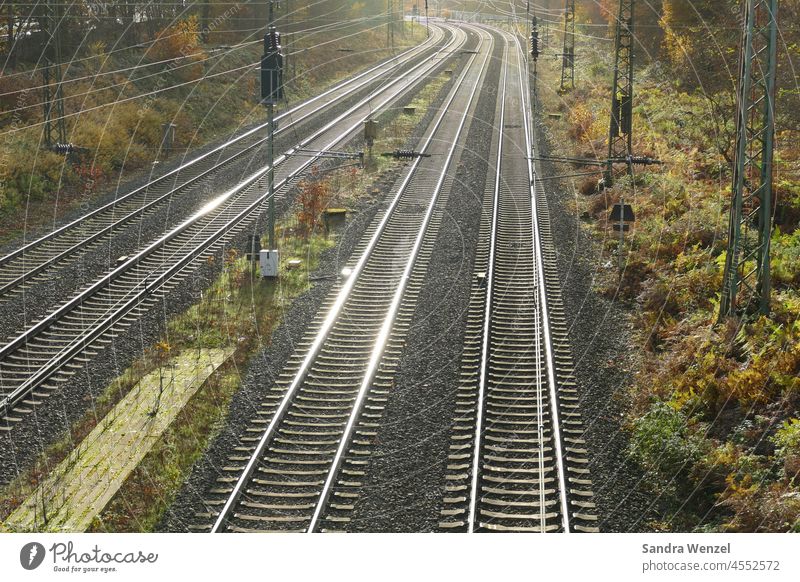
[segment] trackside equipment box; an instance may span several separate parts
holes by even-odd
[[[279,255],[278,250],[260,250],[259,256],[260,258],[260,271],[262,277],[278,277]]]

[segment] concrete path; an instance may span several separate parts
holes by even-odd
[[[84,532],[173,421],[177,415],[204,382],[233,352],[229,349],[186,350],[169,361],[161,370],[157,370],[144,377],[38,487],[33,493],[8,519],[3,525],[6,530],[21,532],[43,531],[54,532]]]

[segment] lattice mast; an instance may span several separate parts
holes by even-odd
[[[565,4],[564,25],[564,34],[562,56],[562,65],[560,91],[565,92],[574,89],[575,79],[575,0],[566,0]]]
[[[395,45],[394,34],[394,20],[395,16],[394,11],[394,0],[387,0],[387,47],[389,47],[393,50]]]
[[[621,160],[628,159],[632,154],[632,120],[634,80],[633,61],[634,21],[634,0],[620,0],[618,17],[615,28],[615,58],[608,145],[608,160],[604,177],[604,185],[609,188],[613,183],[613,163]]]
[[[57,130],[57,143],[66,143],[66,128],[61,79],[61,66],[62,56],[61,33],[62,21],[60,0],[49,0],[45,6],[46,14],[46,31],[49,38],[43,54],[45,62],[42,72],[43,77],[44,139],[46,148],[52,148],[56,142],[54,138],[53,121],[54,116]],[[55,81],[55,89],[51,89],[51,81]]]
[[[541,53],[538,23],[538,18],[534,15],[530,21],[530,31],[529,35],[530,41],[530,54],[533,65],[533,92],[536,96],[538,89],[538,59]],[[535,106],[535,97],[534,99],[534,108]]]
[[[740,72],[737,99],[737,135],[733,174],[728,246],[719,318],[744,314],[757,308],[761,314],[767,315],[770,310],[771,279],[770,274],[770,241],[772,230],[773,199],[772,195],[775,87],[777,40],[777,0],[746,0],[743,9],[743,33],[740,57]]]

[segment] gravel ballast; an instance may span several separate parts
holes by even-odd
[[[362,199],[354,214],[356,218],[348,223],[347,228],[338,239],[335,247],[322,254],[319,270],[309,276],[316,283],[305,293],[296,299],[282,317],[282,321],[273,335],[271,344],[251,359],[240,389],[234,397],[225,424],[193,471],[159,525],[158,531],[188,531],[189,526],[198,523],[197,513],[208,511],[203,501],[205,492],[217,486],[216,478],[221,475],[220,468],[228,463],[228,457],[239,444],[239,436],[248,427],[259,404],[295,350],[335,282],[335,278],[340,273],[369,224],[387,205],[386,197],[398,172],[394,172],[391,179],[377,183],[381,191],[374,199]],[[413,150],[451,86],[451,81],[443,86],[439,95],[408,140],[406,147]],[[464,59],[454,62],[452,79],[456,78]],[[396,109],[400,110],[414,98],[410,95],[397,104]]]
[[[581,409],[589,453],[591,477],[599,516],[598,526],[602,532],[649,531],[645,522],[656,515],[648,515],[650,497],[643,487],[642,473],[628,458],[628,435],[623,424],[635,359],[630,339],[629,306],[609,300],[594,291],[594,282],[608,267],[609,257],[603,257],[599,245],[587,236],[575,211],[576,205],[571,203],[577,194],[573,186],[554,180],[547,180],[545,189],[570,340],[581,392]],[[541,118],[537,118],[539,155],[549,156],[551,146],[546,138],[548,132]],[[543,176],[563,174],[565,169],[550,163],[541,163]]]
[[[482,90],[466,138],[465,147],[456,166],[455,176],[423,286],[380,427],[363,487],[349,531],[430,532],[437,528],[443,492],[451,423],[454,416],[467,312],[492,136],[500,66],[489,66],[484,87],[496,90]],[[502,46],[498,39],[490,63],[498,63],[502,55]]]
[[[70,427],[88,411],[93,410],[95,400],[113,380],[117,377],[161,336],[170,317],[181,313],[200,300],[201,294],[219,275],[223,260],[201,261],[201,266],[184,282],[171,291],[133,325],[120,334],[101,352],[49,397],[10,432],[0,433],[0,484],[7,484],[23,471],[32,467],[37,455],[49,445],[70,434]],[[150,225],[113,238],[86,255],[69,269],[69,277],[57,276],[33,293],[41,294],[35,299],[27,295],[0,307],[0,315],[6,323],[6,315],[11,314],[28,321],[47,312],[43,304],[54,304],[83,282],[90,281],[118,257],[164,231],[165,225],[181,208],[187,214],[198,204],[195,191],[192,196],[181,197],[163,210],[148,217],[144,222]],[[202,187],[207,199],[252,170],[261,158],[252,158],[216,176]],[[253,232],[251,227],[230,241],[228,247],[244,249],[247,231]],[[297,301],[300,312],[307,308],[312,315],[314,309],[303,305],[317,305],[322,298],[301,298]],[[321,125],[347,105],[337,105],[321,120],[314,122]],[[285,212],[291,202],[289,196],[276,208],[279,214]],[[363,225],[360,211],[347,232]],[[399,103],[399,107],[414,97],[410,95]],[[279,345],[292,345],[283,343],[279,334],[275,343]],[[225,251],[220,251],[216,256],[221,259]],[[255,231],[264,232],[263,224]],[[178,208],[180,200],[187,205]]]

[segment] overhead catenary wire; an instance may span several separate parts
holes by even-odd
[[[120,104],[153,95],[176,89],[177,88],[198,83],[204,80],[247,69],[256,68],[259,63],[254,63],[224,71],[206,75],[197,79],[158,89],[139,95],[121,99],[116,101],[98,105],[84,110],[67,114],[62,117],[50,119],[52,121],[59,119],[64,119],[77,116],[106,107]],[[0,133],[0,136],[8,135],[36,127],[44,125],[43,121],[16,128]]]
[[[206,74],[202,78],[168,87],[159,88],[153,91],[149,91],[143,94],[131,97],[126,99],[118,100],[113,103],[102,104],[82,111],[76,112],[56,118],[56,120],[59,120],[75,116],[115,104],[148,97],[152,95],[160,93],[201,81],[212,77],[237,71],[250,66],[241,67],[218,73],[212,74]],[[373,19],[373,17],[363,17],[365,18],[353,19],[346,21],[334,21],[329,23],[292,32],[291,36],[298,35],[299,38],[309,37],[321,31],[346,28],[355,26],[362,22],[365,22]],[[116,84],[108,87],[102,87],[76,95],[71,95],[67,98],[87,97],[85,96],[95,93],[109,90],[120,86],[127,87],[128,82]],[[364,31],[359,31],[350,35],[322,43],[318,43],[314,48],[332,43],[343,38],[348,38],[359,34]],[[20,128],[15,127],[14,130],[6,132],[3,135],[29,128],[34,128],[42,124],[40,123],[33,123]],[[5,113],[14,113],[24,109],[30,109],[42,105],[39,103],[16,108]],[[191,66],[200,62],[204,62],[211,59],[211,57],[192,62],[180,67]],[[163,74],[163,72],[152,74],[134,80],[140,80],[149,77],[157,76]],[[242,43],[236,46],[245,46],[259,41],[251,41],[251,43]],[[21,74],[35,74],[35,71],[27,71]],[[300,36],[307,31],[313,31],[312,34]],[[32,90],[34,88],[28,88],[20,90],[20,92]],[[194,55],[188,55],[180,58],[192,58]],[[126,70],[135,70],[139,67],[130,67]],[[140,66],[150,66],[154,63],[147,63]],[[97,55],[96,57],[107,57],[107,55]],[[253,30],[263,30],[262,29],[247,29],[248,31]],[[163,40],[164,36],[154,41]],[[76,80],[70,79],[66,81],[74,82]],[[64,64],[70,65],[76,61]],[[152,43],[145,43],[152,47]],[[103,74],[109,74],[112,72],[107,72]],[[143,46],[141,43],[136,46]],[[130,47],[123,47],[123,50]],[[45,86],[40,86],[36,88],[41,88]],[[313,19],[317,21],[320,19]]]
[[[109,102],[51,119],[51,121],[69,118],[110,106],[143,98],[200,82],[207,79],[257,66],[258,62],[213,74],[207,74],[197,79],[153,90],[134,96]],[[65,99],[70,99],[110,90],[116,87],[127,87],[130,83],[147,78],[163,75],[164,71],[158,72],[107,87],[100,87],[80,94],[64,96]],[[361,34],[365,31],[375,30],[384,26],[380,24],[364,30],[360,30],[351,34],[317,44],[312,47],[302,49],[289,54],[296,54],[331,44]],[[43,125],[44,121],[25,125],[21,127],[16,127],[8,131],[0,133],[0,136],[14,133]],[[35,103],[4,111],[3,114],[13,114],[25,110],[41,107],[43,103]],[[181,68],[193,66],[219,56],[225,56],[232,51],[227,52],[197,61],[185,64],[174,68]],[[259,40],[236,45],[237,48],[259,42]],[[33,89],[24,89],[17,92],[21,93]]]
[[[179,35],[185,32],[176,32],[168,35],[161,34],[153,40],[123,47],[116,48],[99,55],[92,55],[62,63],[70,66],[76,63],[97,59],[107,59],[111,54],[139,48],[150,48],[160,42]],[[330,23],[299,30],[286,34],[293,35],[313,31],[319,31],[352,26],[365,21],[375,19],[375,16],[366,16],[357,19],[339,20],[332,20]],[[32,69],[15,73],[7,74],[0,71],[0,77],[5,79],[27,75],[31,77],[44,68],[36,66]],[[205,29],[198,30],[195,34],[201,35],[207,32],[227,33],[232,32],[249,32],[253,33],[261,31],[263,27],[258,28],[234,30],[215,30],[209,31]],[[174,25],[181,17],[189,15],[189,8],[194,5],[182,5],[185,9],[179,13],[171,15],[172,20],[166,23],[168,27]],[[326,0],[317,0],[293,11],[286,16],[298,13],[302,10],[313,6]],[[39,18],[30,13],[25,15],[26,23]],[[318,18],[306,19],[311,22],[319,22]],[[39,2],[30,6],[42,6]],[[0,8],[5,5],[1,1]],[[231,5],[241,4],[232,2]],[[225,20],[236,19],[232,17]],[[15,39],[15,44],[20,40]],[[67,15],[62,16],[66,19]]]
[[[306,34],[309,38],[315,34],[332,30],[352,27],[370,20],[374,20],[374,17],[364,17],[345,21],[336,21],[328,24],[282,33],[285,37],[293,37]],[[61,63],[70,66],[92,60],[101,59],[109,60],[110,55],[129,50],[133,50],[141,48],[151,48],[156,44],[184,33],[176,33],[160,36],[152,41],[118,48],[99,55],[92,55],[75,59]],[[94,75],[73,79],[65,79],[62,84],[74,82],[91,78],[102,75],[107,75],[129,71],[141,67],[149,67],[188,57],[175,57],[174,59],[170,59],[138,65],[114,71],[100,72]],[[43,67],[34,67],[33,69],[0,75],[0,79],[9,79],[26,76],[30,78],[39,73]],[[207,51],[215,51],[227,48],[235,48],[239,46],[258,43],[262,41],[258,39],[224,47],[218,46],[203,48]],[[264,27],[250,29],[228,30],[213,31],[221,33],[242,32],[261,32]],[[0,94],[0,97],[29,90],[42,88],[42,85],[34,87],[28,87]],[[194,34],[199,35],[203,33],[202,29]],[[378,27],[373,27],[367,30],[372,30]],[[342,38],[348,38],[353,35],[349,35]]]
[[[116,48],[98,55],[92,55],[71,60],[61,64],[67,64],[71,65],[97,59],[108,59],[110,55],[115,54],[119,52],[141,48],[148,48],[158,43],[183,33],[177,33],[163,36],[148,42],[131,45],[124,47]],[[1,79],[8,79],[23,76],[27,76],[31,77],[40,72],[41,67],[34,67],[33,69],[7,74],[2,74]]]
[[[248,69],[257,69],[260,63],[256,63],[250,64],[224,71],[205,75],[198,79],[147,92],[139,95],[133,96],[102,104],[83,110],[67,114],[62,117],[51,118],[52,121],[74,117],[97,110],[122,103],[128,102],[158,94],[178,88],[198,83],[207,79]],[[1,136],[17,133],[26,130],[44,125],[47,122],[43,121],[19,127],[17,127],[5,132],[0,133]]]
[[[87,96],[96,93],[113,89],[117,87],[125,87],[132,83],[164,75],[166,71],[163,70],[137,77],[130,77],[124,81],[107,86],[98,87],[81,93],[64,95],[64,100]],[[220,57],[228,56],[234,49],[225,52],[208,55],[204,58],[199,58],[188,63],[173,67],[168,71],[174,71],[204,63]],[[32,91],[38,90],[54,84],[23,88],[16,91],[0,94],[0,97]],[[40,107],[42,103],[26,104],[25,106],[3,111],[4,114],[14,113],[35,107]],[[196,57],[202,57],[202,52],[197,54],[160,61],[159,64],[163,64]],[[95,75],[61,81],[62,86],[68,83],[89,80],[95,80]],[[260,42],[261,41],[252,41],[235,47],[238,48]],[[119,71],[110,71],[97,75],[119,74]],[[127,70],[133,70],[138,67],[132,67]]]

